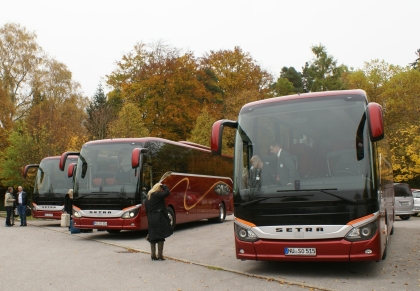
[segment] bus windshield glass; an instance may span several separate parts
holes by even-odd
[[[320,98],[300,98],[275,102],[269,102],[246,106],[241,110],[238,120],[238,127],[235,143],[235,190],[234,195],[235,203],[258,202],[273,198],[332,201],[337,200],[355,204],[359,200],[376,198],[376,194],[372,190],[375,182],[372,178],[373,169],[368,130],[366,124],[366,100],[363,96],[353,95],[344,96],[328,96]]]
[[[55,159],[43,159],[40,164],[38,168],[36,177],[35,182],[34,193],[41,196],[59,194],[63,194],[67,193],[69,189],[73,187],[72,178],[67,176],[67,169],[69,164],[78,160],[76,159],[69,158],[66,167],[65,171],[59,171],[59,158]]]
[[[85,197],[89,199],[95,198],[96,194],[100,198],[108,197],[109,198],[117,198],[122,199],[135,198],[138,187],[138,173],[139,169],[133,169],[131,163],[132,149],[142,147],[142,144],[136,143],[127,143],[107,142],[109,143],[85,145],[81,150],[76,170],[75,187],[75,199],[81,199]]]

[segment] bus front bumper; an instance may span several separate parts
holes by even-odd
[[[73,221],[74,227],[82,229],[91,229],[114,230],[140,230],[140,224],[139,219],[137,216],[131,219],[114,218],[94,217],[84,217],[78,218],[73,216]]]
[[[353,242],[342,239],[310,240],[276,240],[260,239],[254,242],[247,242],[239,240],[235,235],[236,255],[237,259],[246,260],[277,261],[347,261],[379,261],[382,257],[380,243],[380,237],[377,232],[373,239]],[[316,249],[316,255],[286,255],[285,253],[287,248],[302,249]]]

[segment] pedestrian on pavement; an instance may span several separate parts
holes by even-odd
[[[17,199],[18,211],[20,218],[20,222],[21,222],[20,226],[27,226],[26,221],[26,217],[27,199],[27,195],[25,191],[24,193],[22,186],[19,186],[18,188]]]
[[[165,238],[169,237],[173,233],[165,203],[165,198],[169,196],[170,192],[169,188],[165,185],[157,182],[147,194],[147,198],[145,202],[146,211],[148,219],[148,240],[151,246],[151,260],[166,260],[163,256],[163,250]],[[158,252],[156,257],[156,243],[158,246]]]
[[[70,216],[70,222],[69,229],[70,231],[70,227],[72,218],[73,200],[73,189],[69,189],[67,194],[65,195],[64,200],[64,212],[68,213]]]
[[[10,219],[12,214],[13,208],[13,204],[15,200],[12,193],[13,193],[13,187],[8,187],[8,189],[5,195],[4,205],[6,210],[6,227],[12,227]]]

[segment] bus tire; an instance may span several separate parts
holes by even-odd
[[[112,234],[116,234],[120,232],[122,230],[117,230],[111,229],[113,230],[105,230],[109,233]]]
[[[400,215],[400,217],[399,215],[400,219],[405,220],[409,220],[411,217],[411,215]]]
[[[225,220],[226,214],[225,207],[223,203],[220,203],[219,206],[219,213],[218,217],[209,219],[210,222],[217,223],[221,223]]]
[[[172,231],[174,231],[176,224],[176,220],[174,212],[172,208],[171,207],[167,207],[168,216],[170,220],[170,223]]]

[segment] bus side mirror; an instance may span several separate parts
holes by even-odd
[[[22,176],[25,178],[27,177],[27,173],[30,168],[38,168],[39,166],[39,164],[28,164],[30,165],[26,165],[23,170],[22,172]]]
[[[59,167],[61,171],[64,171],[65,169],[65,164],[68,156],[70,155],[74,155],[79,156],[80,154],[80,152],[64,152],[61,156],[60,158]]]
[[[133,169],[138,168],[141,163],[141,153],[147,153],[149,150],[146,148],[134,148],[132,152],[132,161],[131,159],[132,167]]]
[[[70,178],[71,177],[73,177],[75,169],[76,169],[76,165],[78,164],[74,163],[71,163],[68,168],[67,172],[67,176]]]
[[[384,137],[384,129],[383,116],[382,107],[377,103],[372,102],[368,104],[367,109],[367,116],[369,131],[370,138],[372,142],[376,142],[383,139]]]
[[[225,120],[219,120],[214,123],[212,127],[210,144],[211,146],[211,150],[214,155],[221,155],[222,149],[222,137],[224,125],[225,126],[233,128],[237,128],[238,124],[236,121],[227,120],[223,119]]]

